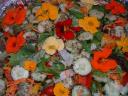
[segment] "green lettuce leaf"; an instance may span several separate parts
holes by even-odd
[[[78,19],[84,18],[84,14],[83,14],[75,9],[74,9],[67,10],[70,12],[68,13],[72,15]]]

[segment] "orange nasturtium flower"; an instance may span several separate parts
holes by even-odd
[[[117,41],[117,46],[124,52],[128,52],[128,37],[123,37],[125,36],[121,37],[121,39]]]
[[[65,87],[63,83],[60,82],[56,84],[53,91],[55,96],[69,96],[69,89]]]
[[[94,69],[98,70],[102,72],[107,72],[112,69],[115,69],[117,66],[117,64],[115,60],[108,58],[111,54],[112,53],[112,49],[108,48],[104,48],[100,51],[98,51],[94,52],[94,56],[92,60],[91,59],[91,63]]]
[[[84,17],[83,19],[79,19],[79,26],[83,28],[85,31],[93,33],[95,33],[99,30],[96,28],[100,27],[100,23],[96,17]]]
[[[108,34],[104,34],[102,40],[103,41],[105,46],[111,48],[117,47],[116,46],[116,40],[118,39],[114,38]]]
[[[32,95],[37,95],[39,90],[41,87],[41,83],[35,83],[31,90],[30,91]]]
[[[33,60],[25,60],[23,66],[26,70],[31,71],[35,71],[37,63],[36,65],[36,62]]]
[[[43,3],[41,7],[37,10],[36,15],[37,20],[40,21],[51,19],[51,20],[55,20],[57,18],[58,14],[58,8],[50,3]]]
[[[21,32],[17,35],[19,36],[12,36],[8,37],[6,44],[6,52],[9,53],[15,53],[19,51],[20,49],[24,44],[26,40],[25,40],[23,36],[24,32]]]
[[[8,11],[6,12],[4,17],[3,18],[2,24],[3,26],[7,26],[15,24],[19,25],[22,24],[25,19],[27,10],[22,6],[19,6],[17,7],[6,10]]]

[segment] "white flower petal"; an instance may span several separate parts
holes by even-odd
[[[29,74],[29,72],[22,67],[21,68],[18,64],[18,66],[13,67],[11,71],[11,73],[13,80],[16,80],[24,78],[28,78]]]
[[[61,56],[66,64],[66,66],[70,66],[73,62],[73,58],[72,54],[68,53],[65,49],[60,51],[59,52],[60,56]]]
[[[78,59],[78,60],[74,62],[74,64],[73,68],[75,72],[81,75],[86,75],[90,73],[92,69],[90,62],[89,63],[88,59],[84,58],[82,58]]]
[[[60,73],[60,79],[63,80],[67,78],[71,77],[75,74],[74,73],[72,69],[67,69],[69,70],[66,70]]]
[[[32,78],[37,81],[44,81],[44,80],[47,76],[45,74],[37,73],[39,72],[36,72],[32,73]]]

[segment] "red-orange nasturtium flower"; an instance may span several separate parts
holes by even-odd
[[[124,73],[124,76],[122,78],[121,83],[125,86],[127,83],[128,85],[128,72]]]
[[[124,14],[126,11],[125,7],[120,3],[115,0],[111,0],[108,4],[105,5],[105,9],[108,10],[110,10],[112,14],[118,15],[119,14]]]
[[[115,69],[117,66],[117,64],[115,60],[108,58],[111,54],[112,53],[112,49],[108,48],[104,48],[100,51],[98,51],[94,52],[94,56],[92,60],[91,59],[91,63],[94,69],[98,70],[102,72],[107,72],[112,69]]]
[[[8,9],[7,12],[6,12],[4,17],[3,18],[2,24],[4,27],[7,26],[15,24],[19,25],[22,24],[25,19],[27,10],[24,8],[25,7],[20,5],[18,6],[17,7]]]
[[[17,35],[19,36],[12,36],[8,37],[6,44],[6,52],[9,53],[15,53],[19,51],[20,49],[24,44],[26,40],[25,40],[23,36],[24,32],[21,32]]]
[[[76,74],[74,79],[75,83],[75,84],[79,84],[84,86],[89,89],[91,88],[92,82],[92,74],[89,74],[85,76],[82,76],[77,74],[77,76]]]

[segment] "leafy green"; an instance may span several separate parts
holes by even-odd
[[[44,57],[40,60],[42,61],[38,64],[39,71],[42,72],[50,74],[53,74],[57,79],[59,77],[60,71],[63,71],[64,69],[64,65],[63,65],[59,63],[53,63],[53,66],[49,67],[48,68],[45,64],[46,61],[47,63],[49,59]]]
[[[46,62],[50,59],[43,57],[42,56],[41,61],[38,65],[39,71],[43,71],[43,66],[45,63]]]
[[[16,53],[18,54],[11,54],[10,57],[9,61],[11,65],[19,65],[20,64],[20,60],[21,61],[25,58],[22,54],[21,56],[21,53]]]
[[[27,56],[31,55],[36,52],[36,50],[35,46],[31,44],[28,44],[24,46],[21,51],[23,55],[27,55]]]
[[[91,91],[92,93],[96,93],[97,92],[102,91],[103,87],[104,87],[105,83],[96,81],[95,80],[92,82]]]
[[[13,29],[17,31],[21,30],[21,28],[20,30],[21,26],[19,27],[17,24],[14,24],[12,27]]]
[[[101,5],[101,6],[94,5],[92,8],[92,10],[95,9],[102,12],[106,12],[105,8],[103,8],[105,7]]]
[[[97,88],[96,83],[92,83],[91,90],[91,91],[95,93],[97,90]]]
[[[116,70],[120,75],[123,73],[123,72],[120,66],[118,66]]]
[[[96,70],[94,72],[93,70],[93,75],[98,76],[103,78],[107,77],[107,74]]]
[[[15,53],[11,54],[10,55],[10,59],[9,60],[10,64],[15,65],[17,64],[18,66],[21,62],[22,61],[26,58],[30,57],[31,56],[35,53],[35,46],[31,45],[33,44],[29,44],[27,45],[26,45],[18,52],[14,54]]]
[[[105,12],[105,10],[104,6],[98,6],[98,10],[102,12]]]
[[[75,9],[74,9],[67,10],[70,12],[68,13],[72,15],[78,19],[84,18],[84,14],[83,14]]]
[[[101,42],[103,34],[102,32],[96,32],[94,35],[92,42],[96,44],[97,45],[101,44]]]
[[[38,39],[38,42],[41,43],[44,41],[46,41],[44,40],[50,36],[53,36],[54,34],[54,32],[52,31],[50,32],[45,32],[41,33]]]
[[[42,63],[39,63],[38,66],[40,72],[49,73],[47,74],[52,74],[56,77],[60,77],[59,76],[60,73],[55,70],[56,69],[50,68],[44,65],[46,64]]]
[[[86,52],[91,53],[92,52],[91,49],[91,44],[93,43],[97,45],[97,46],[101,44],[102,37],[102,33],[100,32],[96,32],[94,35],[93,40],[86,40],[82,42],[82,46],[85,50]]]
[[[55,64],[54,62],[52,68],[58,71],[63,71],[65,68],[65,66],[59,62],[55,62]]]
[[[101,32],[96,32],[94,35],[94,39],[100,41],[101,41],[103,33]]]
[[[87,52],[91,53],[91,43],[85,40],[85,41],[82,42],[82,46],[85,50]]]
[[[36,54],[34,54],[32,58],[38,63],[40,63],[41,60],[40,59],[45,55],[45,51],[43,50],[38,51]]]
[[[38,41],[39,43],[45,40],[49,35],[49,33],[43,33],[39,36]]]
[[[102,24],[106,24],[110,22],[108,19],[109,18],[104,18],[106,17],[102,18],[101,22]]]
[[[73,16],[72,21],[72,25],[74,26],[78,26],[78,22],[75,16],[74,18]]]

